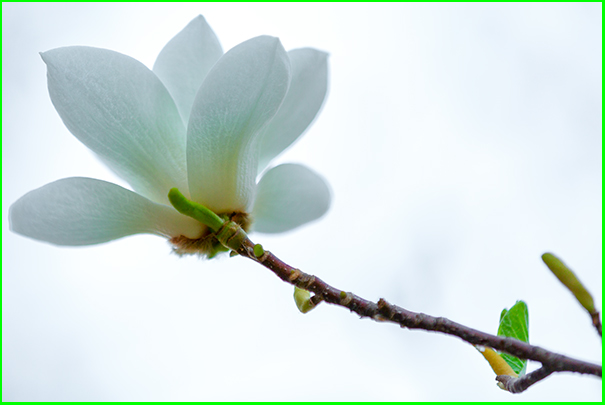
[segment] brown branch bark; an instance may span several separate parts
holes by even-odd
[[[505,375],[496,376],[496,380],[502,384],[506,390],[512,393],[519,393],[523,392],[527,389],[532,385],[538,382],[547,377],[555,371],[547,367],[544,366],[536,370],[523,376],[518,378]]]
[[[591,316],[592,322],[598,333],[602,338],[602,326],[600,318],[600,313],[597,311],[593,312],[595,313],[591,313]]]
[[[566,371],[592,375],[602,377],[602,366],[572,358],[552,352],[537,346],[533,346],[516,339],[497,336],[482,332],[457,323],[442,317],[435,317],[421,313],[416,313],[388,303],[385,299],[381,299],[376,303],[364,299],[352,293],[343,291],[333,287],[317,277],[303,272],[285,263],[267,250],[258,258],[254,253],[254,244],[247,236],[238,248],[237,253],[261,264],[269,269],[281,279],[290,284],[314,293],[318,302],[322,300],[348,309],[362,317],[368,317],[377,321],[388,321],[396,323],[406,328],[438,332],[458,337],[470,344],[487,346],[500,351],[508,353],[519,358],[532,360],[540,362],[544,367],[516,380],[512,385],[513,389],[525,389],[553,372]],[[543,375],[547,370],[548,374]]]

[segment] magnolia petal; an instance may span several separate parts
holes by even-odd
[[[47,65],[48,87],[53,104],[67,127],[79,140],[100,156],[109,167],[130,183],[136,191],[158,202],[168,203],[167,195],[170,188],[177,187],[185,193],[187,189],[185,158],[185,129],[173,100],[161,81],[145,66],[132,58],[109,50],[87,47],[65,47],[42,53],[42,58]]]
[[[276,113],[287,91],[290,79],[290,70],[288,56],[277,38],[262,36],[244,42],[227,52],[214,66],[208,74],[195,99],[189,123],[187,137],[187,160],[189,183],[192,199],[218,213],[238,211],[246,211],[253,201],[258,158],[258,134]]]
[[[201,14],[194,19],[180,32],[167,43],[158,56],[152,71],[160,78],[174,99],[184,123],[188,122],[192,105],[197,92],[210,69],[223,54],[222,48],[215,34]]]
[[[253,230],[257,232],[270,233],[277,233],[287,231],[319,218],[327,212],[331,201],[331,193],[325,181],[317,174],[304,166],[296,164],[284,164],[275,167],[266,172],[258,184],[257,193],[252,215],[254,221]]]
[[[288,55],[290,59],[292,76],[290,87],[282,105],[270,124],[265,127],[262,137],[258,170],[259,174],[268,164],[273,159],[300,137],[315,119],[323,104],[326,96],[328,83],[328,54],[312,48],[305,48],[288,51]]]
[[[88,245],[106,242],[129,235],[140,233],[150,233],[170,238],[174,236],[184,235],[190,238],[200,237],[202,226],[199,222],[180,214],[174,208],[153,202],[140,195],[112,183],[94,179],[77,177],[59,180],[27,193],[13,204],[9,210],[9,221],[11,230],[24,236],[58,245]]]

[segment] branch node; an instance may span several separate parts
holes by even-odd
[[[344,306],[348,306],[348,305],[352,300],[352,298],[347,292],[341,291],[339,295],[340,299],[340,305]]]
[[[555,371],[549,367],[542,366],[542,367],[532,372],[521,377],[516,377],[505,375],[498,375],[496,378],[499,387],[511,393],[515,394],[523,392],[526,390],[532,385],[547,377]]]
[[[315,282],[315,276],[311,275],[307,280],[303,282],[304,288],[309,290],[311,287]]]
[[[302,274],[300,270],[298,269],[292,269],[288,278],[289,281],[292,282],[296,281],[301,275]]]
[[[511,390],[514,386],[514,381],[511,381],[516,378],[518,378],[508,375],[499,375],[494,379],[496,379],[498,387],[506,391],[508,391],[512,393],[516,393],[515,392]]]
[[[377,314],[373,316],[372,319],[379,322],[389,322],[390,320],[379,314]],[[404,326],[400,326],[403,328],[404,328]]]
[[[377,301],[378,311],[382,313],[386,311],[385,310],[390,313],[389,309],[390,305],[385,299],[381,298],[380,298],[378,302]]]
[[[268,256],[269,252],[263,249],[262,245],[260,244],[256,244],[252,247],[248,247],[248,252],[252,254],[253,254],[254,258],[260,263],[263,263],[264,261]]]
[[[310,302],[314,307],[316,306],[324,300],[323,296],[319,295],[320,294],[316,294],[310,297]]]

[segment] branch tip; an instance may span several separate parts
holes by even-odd
[[[523,392],[526,390],[532,385],[547,377],[554,372],[554,370],[545,366],[521,377],[515,377],[507,375],[498,375],[496,378],[499,387],[511,393],[516,394]]]

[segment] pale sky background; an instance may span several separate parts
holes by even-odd
[[[601,362],[601,343],[586,314],[541,262],[540,254],[551,250],[569,264],[594,294],[598,307],[602,306],[601,4],[199,4],[2,4],[3,314],[2,400],[418,400],[526,401],[601,400],[601,379],[570,374],[555,375],[517,396],[497,389],[492,370],[474,348],[456,338],[362,320],[346,310],[324,304],[307,315],[300,314],[293,303],[291,287],[260,266],[241,258],[208,261],[174,256],[165,240],[154,236],[134,236],[95,247],[61,248],[28,239],[8,231],[8,207],[24,193],[60,178],[83,175],[127,185],[110,172],[64,127],[47,94],[45,65],[37,53],[62,46],[83,45],[107,48],[132,56],[151,67],[161,48],[194,17],[203,13],[226,50],[251,37],[266,34],[279,37],[286,49],[310,46],[330,52],[331,85],[324,109],[304,138],[277,160],[306,164],[327,178],[333,192],[332,207],[324,219],[277,237],[253,233],[252,238],[290,264],[318,276],[334,286],[375,301],[382,297],[408,309],[446,318],[495,334],[501,310],[523,298],[530,308],[530,342],[580,359]]]

